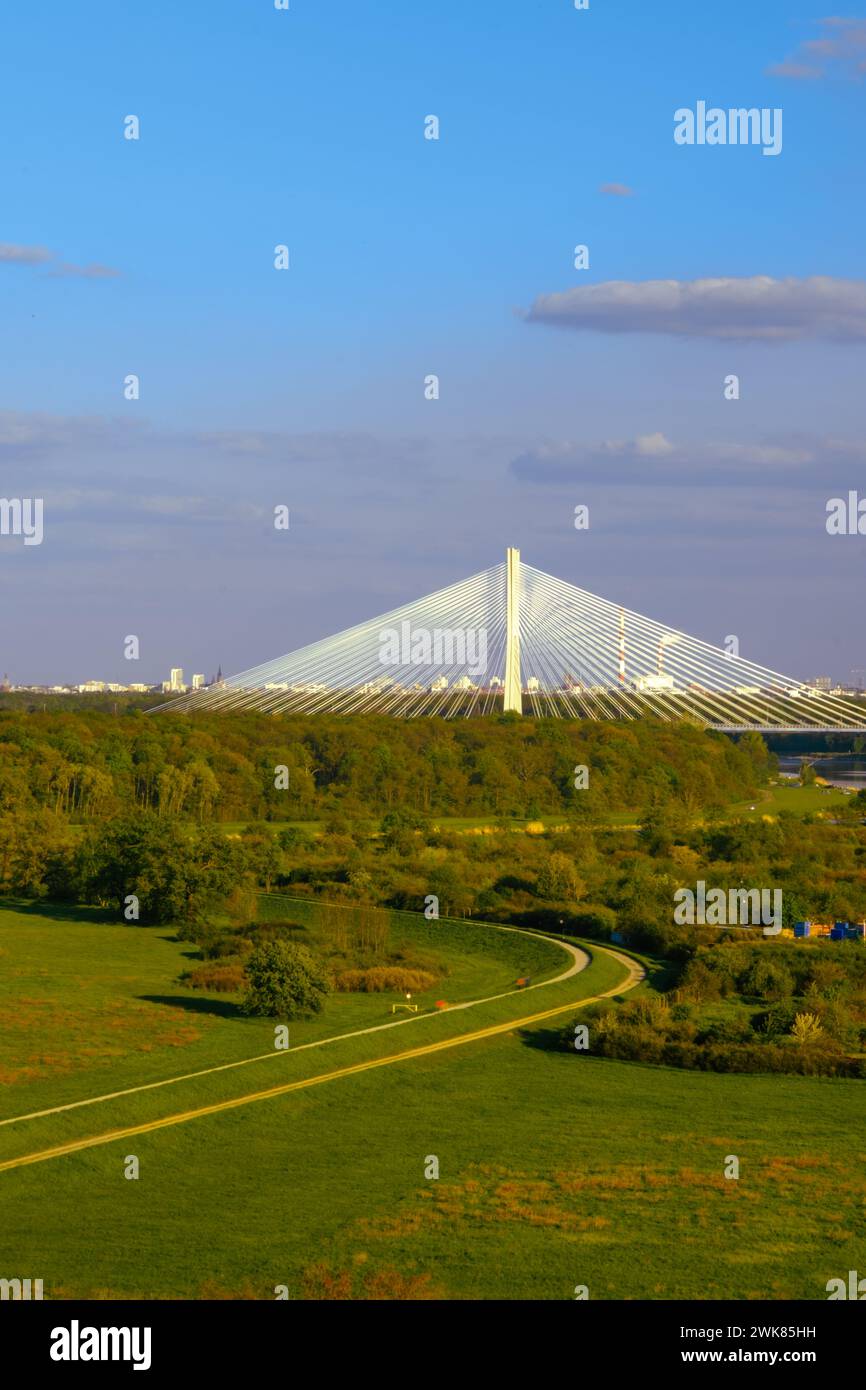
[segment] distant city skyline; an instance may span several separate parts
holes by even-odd
[[[222,681],[223,674],[220,666],[217,672],[208,677],[203,673],[193,673],[188,683],[183,679],[182,668],[174,668],[167,678],[158,676],[151,680],[120,682],[92,676],[84,680],[58,680],[54,682],[41,682],[11,679],[7,671],[0,681],[0,691],[23,691],[34,690],[76,693],[136,693],[157,692],[168,693],[194,691]],[[804,684],[823,691],[860,691],[864,690],[863,671],[859,668],[850,668],[847,679],[821,675],[805,679]],[[538,685],[538,677],[528,674],[523,685],[530,690]],[[174,669],[180,669],[181,677],[174,681]],[[493,684],[502,683],[493,678]]]
[[[866,493],[863,376],[866,342],[861,145],[865,18],[822,18],[806,0],[735,0],[723,7],[526,5],[520,0],[441,0],[434,10],[299,2],[286,11],[214,0],[203,13],[156,0],[133,17],[107,0],[92,0],[83,13],[66,6],[11,13],[4,26],[11,62],[0,91],[2,206],[0,260],[5,336],[0,405],[0,500],[42,500],[38,539],[0,517],[0,669],[39,685],[94,678],[129,684],[130,670],[210,672],[215,651],[227,675],[341,630],[494,563],[507,545],[520,546],[527,562],[716,645],[735,633],[743,656],[804,681],[823,671],[842,683],[866,659],[865,534],[827,531],[827,502]],[[677,111],[782,111],[771,159],[756,145],[677,144]],[[123,657],[128,636],[139,639],[139,663]]]

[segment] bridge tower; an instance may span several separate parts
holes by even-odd
[[[507,584],[504,704],[504,711],[522,714],[522,690],[520,656],[520,550],[515,548],[508,548],[506,558],[506,580]]]

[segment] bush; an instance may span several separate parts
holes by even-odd
[[[789,1035],[797,1013],[797,1005],[791,1001],[786,1001],[775,1005],[770,1009],[754,1016],[752,1021],[752,1025],[756,1032],[764,1034],[769,1038],[774,1038]]]
[[[184,977],[184,982],[193,988],[222,993],[238,992],[243,988],[246,982],[245,972],[240,964],[213,964],[209,963],[195,968]]]
[[[576,934],[600,940],[610,940],[612,932],[616,930],[618,921],[617,914],[610,908],[603,904],[587,903],[575,912],[571,913],[568,920],[568,929]]]
[[[303,849],[307,850],[312,846],[312,841],[309,835],[296,826],[290,826],[280,831],[277,837],[277,842],[281,850],[285,852],[291,852]]]
[[[791,1035],[799,1045],[808,1045],[821,1039],[822,1031],[820,1022],[814,1014],[807,1012],[801,1012],[796,1015],[791,1030]]]
[[[426,971],[393,966],[383,966],[364,969],[350,969],[340,972],[335,979],[335,989],[340,992],[387,992],[392,991],[417,993],[431,988],[436,982],[436,976]]]
[[[770,1001],[780,1001],[790,998],[793,990],[793,978],[784,966],[769,959],[756,958],[741,983],[741,989],[744,994]]]
[[[598,1056],[648,1064],[735,1073],[794,1073],[816,1076],[858,1076],[866,1073],[866,1059],[847,1057],[821,1033],[807,1028],[806,1045],[799,1045],[787,1026],[784,1036],[775,1031],[797,1016],[780,1005],[762,1016],[763,1036],[752,1032],[745,1017],[714,1021],[697,1035],[693,1021],[679,1017],[679,1006],[668,1008],[664,999],[646,995],[615,1007],[590,1006],[582,1017],[590,1026],[590,1053]],[[573,1053],[573,1025],[560,1033],[560,1047]],[[766,1020],[771,1019],[773,1032],[766,1031]]]
[[[753,1037],[749,1019],[734,1016],[727,1018],[715,1020],[710,1023],[700,1032],[699,1039],[701,1043],[714,1044],[735,1044],[744,1042]]]
[[[680,1002],[673,1005],[670,1010],[670,1015],[672,1022],[679,1023],[688,1022],[694,1017],[695,1013],[694,1005],[688,1002]]]
[[[699,957],[691,960],[686,967],[682,979],[682,989],[690,999],[699,1003],[717,1001],[723,992],[723,984],[718,972],[706,958]]]
[[[320,1012],[328,989],[328,981],[322,964],[306,947],[276,940],[257,945],[250,954],[246,963],[248,989],[243,1001],[243,1010],[248,1014],[289,1019]]]
[[[204,960],[216,960],[227,957],[234,957],[237,953],[237,944],[234,934],[218,926],[208,924],[190,929],[181,928],[178,932],[179,939],[195,941]]]

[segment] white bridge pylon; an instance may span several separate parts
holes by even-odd
[[[717,729],[866,729],[866,705],[828,695],[521,563],[519,550],[509,548],[505,562],[385,614],[159,707],[176,711],[243,711],[351,714],[370,711],[397,716],[466,716],[504,711],[550,717],[687,719]]]

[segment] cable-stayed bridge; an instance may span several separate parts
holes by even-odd
[[[377,712],[397,716],[467,716],[506,711],[549,717],[685,719],[723,731],[797,731],[866,730],[866,703],[834,697],[608,601],[521,562],[519,550],[509,548],[505,562],[385,614],[159,707],[176,711],[242,711],[349,714]]]

